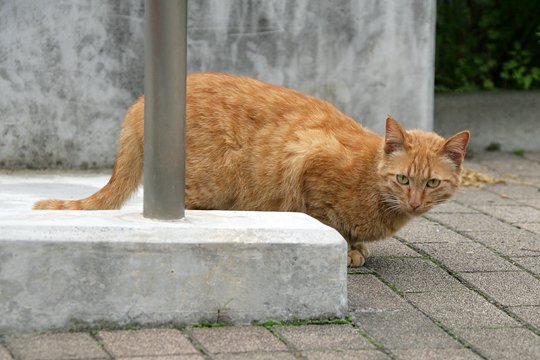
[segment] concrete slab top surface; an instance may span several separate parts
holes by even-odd
[[[310,233],[317,238],[317,243],[326,244],[335,240],[335,230],[302,213],[231,211],[209,211],[187,210],[185,218],[172,221],[162,221],[144,218],[142,214],[142,189],[121,210],[107,211],[35,211],[30,209],[36,200],[48,198],[75,199],[82,198],[90,195],[107,183],[109,176],[95,173],[70,173],[66,174],[35,172],[18,172],[16,173],[0,173],[0,239],[19,240],[31,240],[50,239],[53,235],[56,240],[87,241],[90,235],[94,241],[109,241],[110,232],[114,232],[117,240],[161,242],[174,241],[170,234],[180,229],[183,231],[182,242],[219,242],[219,237],[199,236],[205,232],[218,230],[227,242],[260,242],[262,237],[250,236],[252,232],[264,233],[275,242],[313,243],[313,238],[302,236],[273,236],[274,232],[290,231],[295,234]],[[243,229],[242,234],[231,238],[229,232]],[[107,233],[95,232],[96,228],[107,229]],[[317,237],[321,230],[324,235]],[[77,232],[77,236],[72,236],[73,231]],[[46,227],[48,234],[42,232]]]
[[[228,237],[222,241],[247,243],[254,242],[260,243],[262,239],[251,236],[254,232],[271,236],[277,232],[290,231],[291,237],[274,237],[272,242],[283,243],[313,244],[313,238],[294,236],[294,234],[309,233],[316,237],[319,244],[335,242],[336,231],[303,214],[299,213],[278,213],[210,211],[186,210],[186,218],[175,221],[161,221],[144,218],[141,213],[128,210],[102,211],[56,211],[0,210],[0,239],[11,240],[33,240],[48,239],[52,236],[41,232],[46,228],[59,241],[68,239],[72,241],[88,241],[87,236],[92,236],[93,241],[109,241],[111,232],[115,234],[117,241],[128,240],[132,242],[169,242],[175,240],[169,236],[180,230],[182,231],[182,242],[220,242],[220,236],[209,238],[199,236],[209,231],[216,231]],[[245,235],[229,238],[230,232],[238,232],[240,228]],[[109,233],[102,236],[96,229],[106,229]],[[73,232],[77,233],[78,237],[70,236]],[[316,232],[322,232],[322,236],[317,236]]]
[[[415,220],[393,238],[372,244],[370,257],[363,268],[348,270],[348,318],[335,320],[272,321],[244,326],[227,326],[226,319],[214,319],[213,328],[206,324],[179,326],[162,324],[151,331],[134,326],[116,327],[97,323],[93,328],[75,327],[79,332],[61,332],[57,334],[0,335],[0,360],[46,358],[65,359],[100,358],[107,359],[144,357],[205,359],[537,359],[540,352],[540,306],[537,300],[540,292],[540,220],[531,216],[531,208],[540,210],[540,153],[527,152],[522,156],[496,152],[477,154],[465,164],[506,182],[481,188],[462,188],[448,204],[426,214],[424,218]],[[108,175],[91,173],[52,173],[34,172],[16,172],[0,175],[0,207],[6,216],[11,210],[30,213],[29,208],[34,200],[49,197],[64,198],[68,192],[75,198],[83,191],[90,195],[108,180]],[[129,203],[126,212],[137,213],[142,208],[140,194]],[[268,279],[277,276],[266,264],[256,270],[267,273]],[[55,184],[71,177],[71,187]],[[154,345],[158,339],[164,344],[158,348]],[[48,186],[37,188],[37,182]],[[162,325],[176,330],[160,329]]]

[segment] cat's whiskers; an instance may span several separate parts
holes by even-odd
[[[390,207],[388,207],[384,210],[382,215],[388,215],[392,213],[397,213],[401,211],[401,206],[399,205],[394,205]]]
[[[382,215],[388,215],[395,212],[400,212],[401,210],[401,205],[399,201],[395,195],[383,193],[381,194],[382,198],[381,200],[384,205],[384,209]]]
[[[429,203],[430,206],[434,206],[447,202],[447,199],[436,199]]]

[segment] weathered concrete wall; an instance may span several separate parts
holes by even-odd
[[[381,132],[386,114],[391,114],[410,127],[432,129],[433,95],[433,64],[435,0],[330,0],[326,1],[296,0],[198,0],[189,2],[188,71],[219,71],[237,73],[288,86],[328,100],[369,127]],[[107,167],[112,165],[122,116],[129,104],[143,92],[143,0],[67,0],[50,2],[26,0],[0,0],[0,163],[0,167]]]
[[[501,145],[501,149],[508,151],[518,148],[526,150],[540,150],[540,91],[503,91],[499,92],[486,92],[462,94],[436,94],[435,99],[435,130],[445,137],[465,129],[471,130],[470,148],[474,150],[482,150],[492,143],[497,143]]]
[[[61,167],[110,166],[113,161],[120,121],[129,104],[143,91],[143,1],[71,0],[54,1],[4,0],[0,5],[0,166]]]

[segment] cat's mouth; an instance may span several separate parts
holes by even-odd
[[[418,208],[413,208],[409,206],[405,211],[412,215],[417,216],[422,214],[428,211],[429,209],[429,207],[424,206],[416,207]]]
[[[418,206],[413,206],[412,207],[410,203],[402,203],[401,207],[402,211],[408,215],[413,216],[417,216],[422,214],[429,210],[429,206],[425,206],[424,204],[416,205]]]

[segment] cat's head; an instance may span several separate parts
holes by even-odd
[[[402,212],[412,215],[419,215],[451,197],[460,185],[461,165],[463,161],[469,139],[469,131],[463,131],[445,139],[434,133],[417,130],[405,131],[397,121],[389,117],[386,121],[386,131],[382,159],[379,165],[379,174],[382,178],[381,187],[384,202],[388,204],[388,208],[398,212]]]

